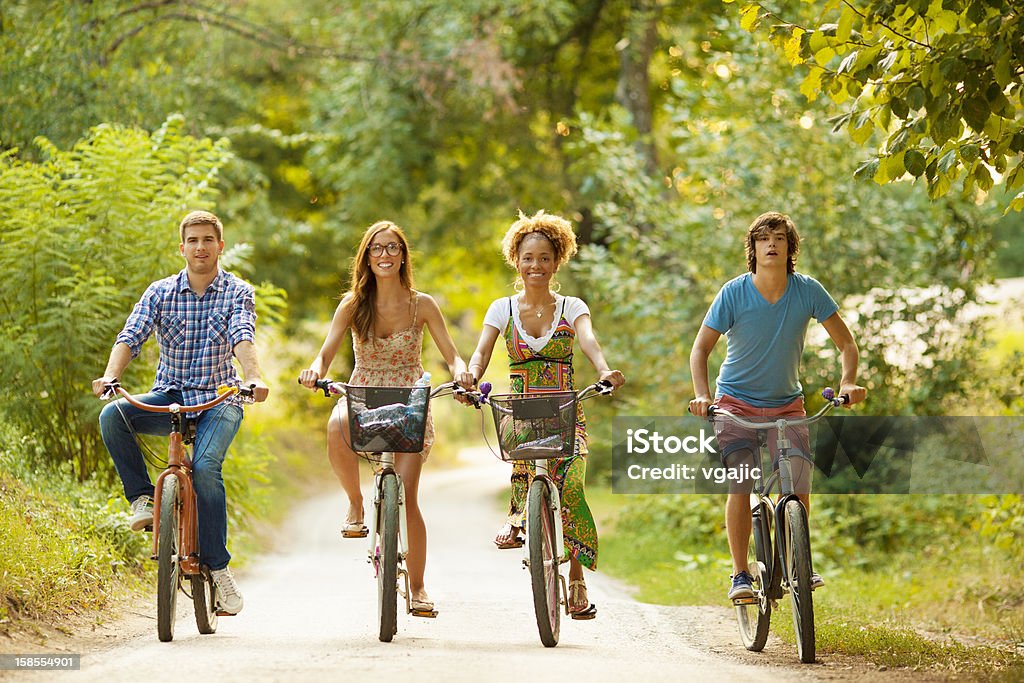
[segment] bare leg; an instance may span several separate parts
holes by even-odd
[[[358,457],[348,446],[349,439],[347,409],[339,404],[334,409],[328,423],[328,457],[332,468],[342,487],[348,496],[349,506],[345,523],[355,523],[364,521],[363,508],[363,499],[360,487]]]
[[[418,489],[422,465],[422,456],[417,453],[398,453],[396,457],[396,470],[402,479],[405,495],[405,506],[407,521],[408,543],[408,552],[406,563],[410,581],[411,598],[416,600],[430,601],[424,586],[427,538],[425,523],[418,502]]]
[[[733,575],[749,571],[748,560],[748,551],[752,528],[752,519],[750,503],[750,494],[753,489],[753,480],[740,481],[732,480],[727,500],[725,517],[728,542],[733,565]],[[730,453],[725,460],[726,467],[736,469],[745,464],[753,468],[754,458],[753,453],[746,448]]]
[[[752,530],[752,522],[749,493],[730,493],[727,498],[726,513],[726,523],[729,548],[733,564],[733,576],[742,571],[748,571],[748,553],[749,541]]]

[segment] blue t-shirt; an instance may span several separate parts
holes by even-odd
[[[729,395],[758,407],[776,407],[785,405],[803,394],[798,375],[807,327],[811,317],[822,322],[838,311],[838,306],[821,284],[811,277],[797,273],[789,273],[786,291],[776,303],[770,305],[754,285],[751,272],[727,282],[715,297],[702,324],[727,336],[727,354],[716,382],[716,396]]]

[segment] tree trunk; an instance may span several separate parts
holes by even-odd
[[[620,72],[616,92],[616,100],[629,111],[638,134],[637,150],[644,157],[646,169],[652,174],[658,172],[657,154],[652,140],[653,116],[650,92],[649,64],[657,43],[657,3],[653,0],[631,0],[630,12],[625,25],[623,38],[617,46],[620,57]]]

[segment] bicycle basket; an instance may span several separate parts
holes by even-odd
[[[561,457],[573,453],[577,410],[577,395],[573,392],[550,392],[542,394],[519,394],[493,395],[489,398],[499,443],[502,461],[538,460]]]
[[[406,387],[386,387],[346,386],[347,402],[352,450],[363,452],[407,452],[416,453],[423,450],[426,421],[429,404],[430,386]]]

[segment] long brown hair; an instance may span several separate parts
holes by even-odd
[[[350,292],[353,296],[352,305],[354,309],[351,326],[353,333],[359,341],[366,341],[373,333],[373,317],[377,293],[376,280],[369,263],[369,250],[371,242],[377,234],[389,230],[395,234],[402,247],[400,270],[400,282],[407,289],[411,291],[413,287],[412,261],[407,239],[403,230],[397,225],[389,221],[379,221],[368,227],[364,234],[352,262]]]

